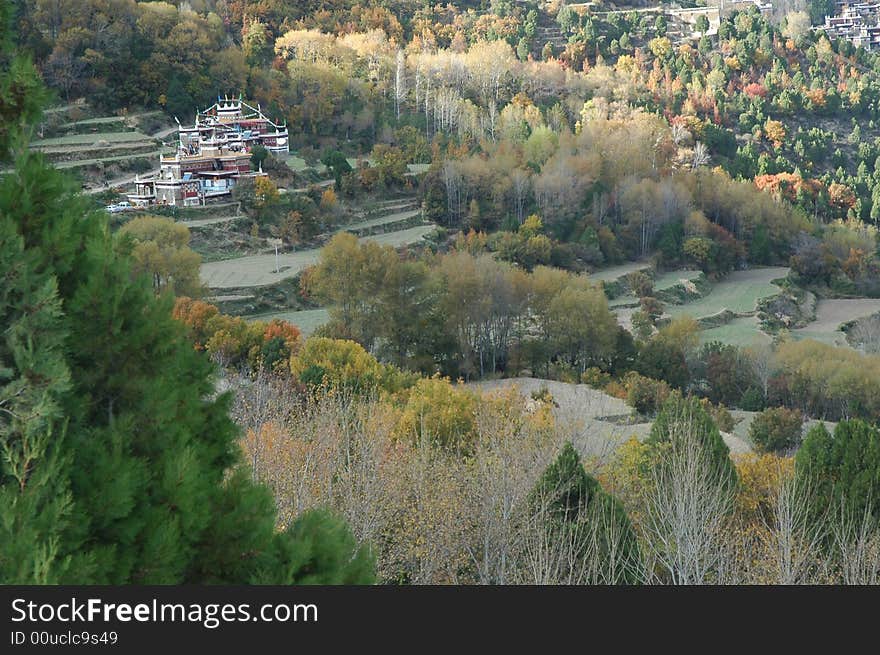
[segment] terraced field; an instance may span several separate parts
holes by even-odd
[[[203,264],[201,268],[201,280],[209,287],[218,289],[227,288],[238,288],[269,285],[294,276],[306,268],[317,263],[321,248],[315,248],[296,252],[279,254],[277,258],[278,269],[276,271],[276,257],[274,253],[235,258]],[[394,247],[416,243],[435,229],[435,225],[421,225],[407,229],[363,238]]]
[[[726,310],[739,314],[755,311],[758,300],[778,293],[781,289],[770,281],[785,277],[790,269],[783,267],[768,267],[732,272],[721,281],[713,285],[711,291],[703,298],[681,305],[667,305],[667,315],[674,317],[687,315],[697,318],[712,316]]]
[[[698,270],[676,270],[660,274],[654,279],[654,288],[657,290],[663,290],[668,289],[684,281],[692,281],[700,277],[702,272]]]
[[[651,268],[649,264],[642,262],[631,262],[624,264],[601,269],[589,274],[590,279],[608,282],[616,280],[630,273],[637,271]]]
[[[421,209],[412,209],[395,213],[384,216],[355,223],[346,226],[346,231],[356,232],[377,227],[385,226],[400,222],[406,221],[415,217],[421,213]]]
[[[880,312],[880,299],[865,299],[828,299],[818,301],[816,309],[816,320],[802,328],[790,331],[793,337],[799,339],[814,339],[831,345],[842,346],[848,346],[845,335],[839,328],[844,323]]]
[[[40,149],[52,147],[67,146],[73,147],[87,145],[93,146],[100,141],[105,141],[109,143],[128,142],[126,143],[145,142],[153,142],[153,138],[145,134],[135,131],[122,131],[118,132],[106,132],[79,134],[74,134],[38,140],[32,143],[31,146],[36,149]]]
[[[723,343],[742,347],[771,342],[771,337],[761,330],[757,316],[735,318],[726,324],[700,331],[700,338],[703,343],[718,341]]]

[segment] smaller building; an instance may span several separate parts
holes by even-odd
[[[161,205],[184,206],[202,205],[212,200],[228,197],[240,179],[264,176],[263,170],[251,171],[251,152],[254,145],[260,145],[274,153],[289,153],[288,132],[286,126],[270,120],[260,110],[249,105],[240,98],[218,98],[218,102],[206,110],[196,114],[193,126],[182,127],[178,121],[178,143],[174,155],[160,155],[160,169],[157,175],[136,178],[134,192],[126,195],[130,202],[138,206]]]

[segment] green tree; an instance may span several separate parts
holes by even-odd
[[[640,580],[641,560],[637,539],[629,519],[621,503],[603,490],[595,478],[587,474],[573,445],[567,442],[556,460],[548,466],[530,494],[529,499],[532,514],[538,519],[538,529],[545,530],[549,538],[549,559],[556,553],[565,559],[562,574],[564,580],[577,583],[592,582],[634,584]]]
[[[30,129],[39,118],[48,96],[37,71],[28,57],[16,47],[12,36],[17,33],[12,27],[15,9],[18,3],[6,2],[0,4],[0,162],[8,160],[15,139],[25,148]]]
[[[0,544],[0,582],[20,584],[49,584],[58,582],[73,562],[61,552],[61,534],[70,518],[70,497],[64,451],[65,425],[61,404],[64,393],[69,389],[70,375],[63,358],[64,332],[62,326],[61,306],[54,278],[35,269],[34,258],[25,253],[23,240],[8,217],[0,216],[0,324],[4,327],[0,344]]]
[[[729,455],[729,449],[723,440],[717,427],[698,399],[691,397],[683,397],[679,392],[674,392],[666,400],[651,427],[650,435],[646,442],[656,449],[683,437],[683,430],[687,429],[696,439],[702,449],[705,456],[712,466],[717,479],[732,487],[736,484],[737,478],[736,470]]]
[[[696,19],[695,26],[695,30],[702,35],[704,35],[708,32],[709,28],[709,23],[708,19],[705,15],[701,15]]]
[[[136,583],[273,582],[287,584],[308,578],[372,582],[369,561],[342,527],[317,519],[277,532],[273,500],[266,489],[255,485],[239,465],[238,429],[228,416],[229,395],[217,396],[212,363],[187,341],[186,327],[172,318],[170,295],[156,296],[143,277],[133,275],[127,253],[109,233],[106,212],[90,210],[70,179],[45,163],[41,155],[24,152],[0,179],[0,255],[3,259],[4,285],[0,298],[4,329],[0,353],[1,408],[30,412],[2,419],[0,437],[5,456],[0,475],[4,535],[15,530],[11,550],[6,539],[0,557],[1,582]],[[365,563],[346,572],[341,566],[356,560]],[[301,556],[312,549],[312,559]]]
[[[260,169],[269,156],[269,151],[263,146],[259,144],[255,144],[251,149],[251,161],[253,169]]]
[[[321,161],[331,172],[335,180],[335,187],[337,191],[341,190],[341,184],[342,176],[351,172],[352,168],[344,154],[337,150],[333,150],[325,153]]]
[[[848,420],[838,423],[832,436],[822,423],[818,424],[809,431],[796,455],[795,463],[797,476],[807,482],[812,494],[812,516],[817,520],[828,511],[836,512],[843,508],[855,520],[861,520],[866,512],[870,512],[876,520],[880,520],[880,429],[860,420]]]
[[[284,578],[287,582],[305,585],[331,585],[366,584],[374,582],[374,559],[367,549],[359,546],[344,520],[325,509],[314,509],[304,513],[294,522],[289,531],[290,539],[278,542],[283,551],[277,557],[285,563]],[[275,576],[265,576],[265,583],[277,584]],[[264,582],[257,578],[256,583]]]
[[[756,416],[749,427],[749,435],[753,443],[760,449],[766,452],[784,451],[794,447],[800,442],[803,423],[803,418],[800,412],[782,407],[766,409]]]

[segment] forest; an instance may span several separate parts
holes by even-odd
[[[684,35],[667,6],[569,5],[563,1],[282,0],[14,0],[0,13],[0,325],[0,581],[39,584],[877,584],[880,580],[880,115],[880,56],[813,28],[835,7],[818,1],[726,10],[716,27],[699,18]],[[164,154],[174,128],[225,93],[240,93],[290,129],[290,155],[252,148],[252,165],[267,175],[236,185],[226,206],[143,208],[117,215],[104,210],[142,170],[120,168],[117,160]],[[110,151],[67,138],[81,132]]]

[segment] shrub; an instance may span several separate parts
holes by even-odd
[[[766,409],[755,417],[749,429],[749,435],[756,447],[765,452],[776,452],[785,450],[795,446],[800,442],[803,424],[803,419],[800,412],[781,407]]]
[[[653,297],[654,284],[653,279],[643,271],[635,271],[625,276],[625,280],[633,294],[640,298],[645,297]]]
[[[588,367],[581,375],[580,382],[596,389],[602,389],[606,387],[611,380],[610,375],[597,367]]]
[[[716,405],[704,397],[701,401],[702,406],[711,417],[718,429],[724,432],[731,432],[735,425],[734,418],[723,404]]]
[[[743,394],[740,401],[740,405],[743,410],[750,411],[761,411],[764,407],[765,400],[762,391],[754,386],[750,386]]]
[[[626,402],[640,414],[653,415],[669,396],[670,390],[668,385],[662,381],[643,376],[635,372],[629,372],[624,379],[624,384],[626,391]]]

